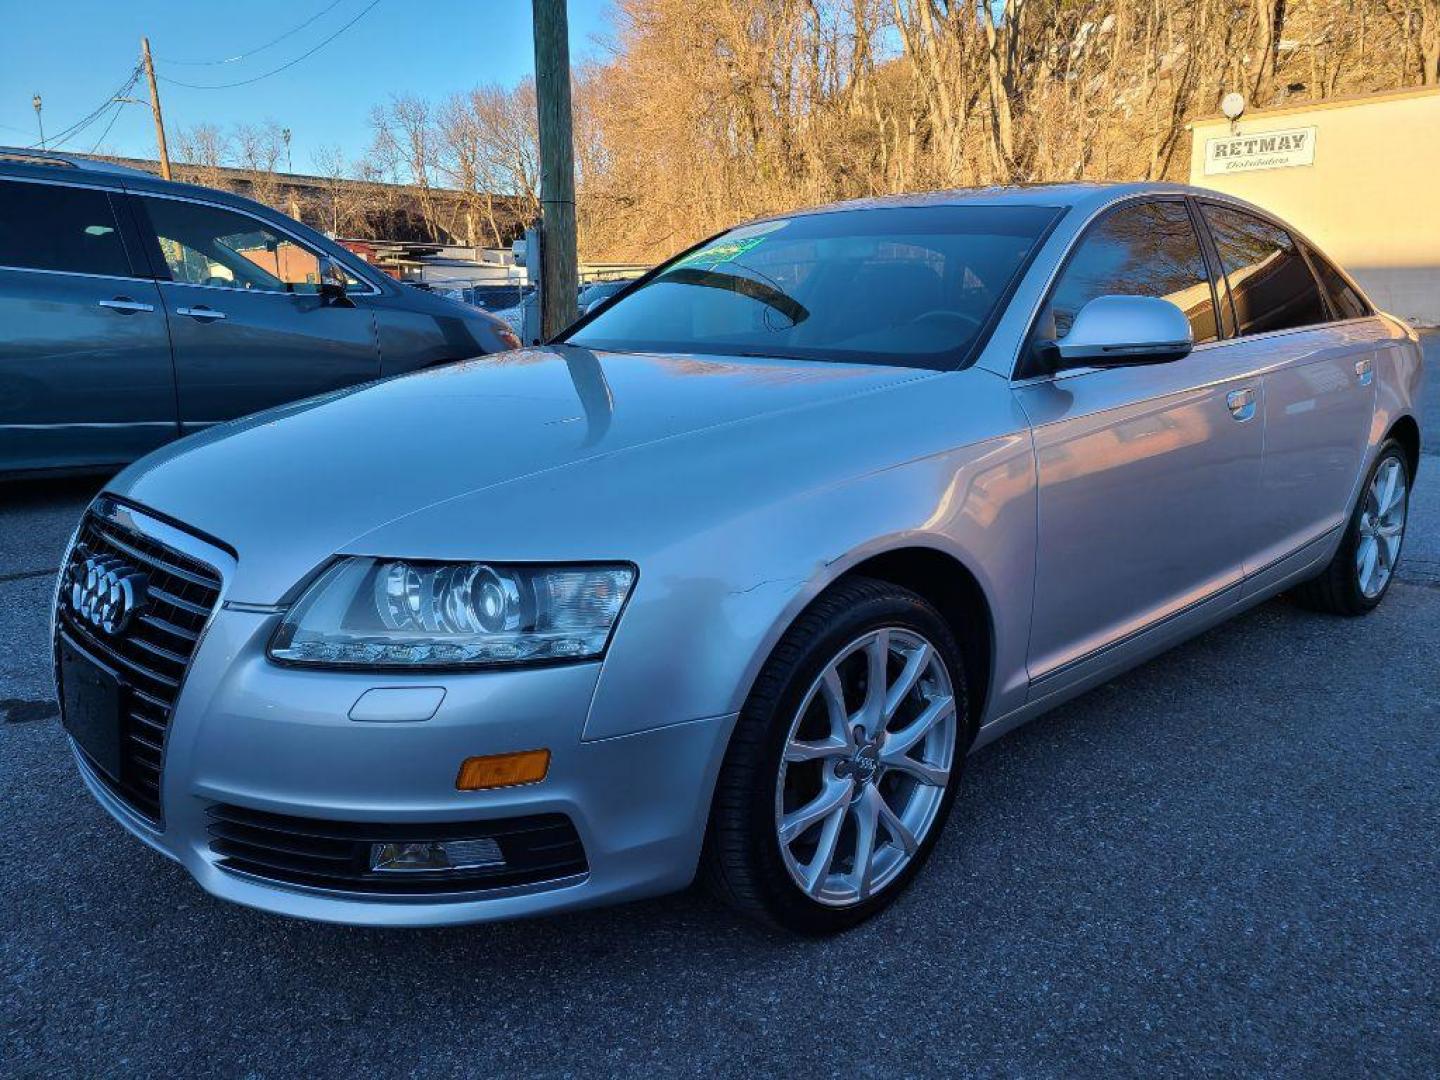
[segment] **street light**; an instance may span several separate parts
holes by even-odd
[[[282,129],[281,134],[285,146],[287,162],[287,173],[293,173],[293,165],[291,159],[290,142],[291,144],[292,130],[287,127]]]
[[[36,114],[40,138],[40,149],[45,149],[45,138],[43,126],[42,111],[42,99],[40,93],[35,93],[32,98],[32,105]]]

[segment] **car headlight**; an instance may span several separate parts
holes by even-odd
[[[473,562],[445,563],[347,557],[331,565],[288,611],[270,644],[269,657],[285,663],[367,667],[457,667],[585,659],[601,655],[635,580],[635,568],[626,565],[510,566]]]

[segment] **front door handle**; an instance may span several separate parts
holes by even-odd
[[[137,301],[125,296],[121,296],[108,300],[99,300],[97,306],[125,314],[130,314],[154,311],[154,305]]]
[[[1226,403],[1233,417],[1240,422],[1246,422],[1254,416],[1256,408],[1255,393],[1254,388],[1246,388],[1230,391],[1226,397]]]
[[[1354,367],[1360,386],[1369,386],[1373,379],[1373,359],[1369,356],[1356,360]]]
[[[222,320],[226,317],[224,313],[205,306],[181,307],[175,309],[177,314],[190,317],[200,321],[215,321]]]

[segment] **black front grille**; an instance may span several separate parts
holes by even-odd
[[[107,634],[73,612],[66,587],[61,589],[56,627],[83,649],[112,667],[121,678],[120,716],[122,748],[120,776],[111,778],[97,766],[91,769],[117,796],[154,824],[161,820],[161,779],[165,745],[173,707],[202,630],[220,595],[221,579],[217,570],[121,523],[91,513],[84,520],[62,579],[92,556],[110,556],[145,574],[147,602],[119,633]]]
[[[224,869],[290,884],[341,891],[404,896],[467,893],[551,881],[588,872],[582,843],[571,821],[563,814],[548,814],[489,821],[395,825],[379,823],[333,821],[277,814],[217,803],[209,808],[211,847]],[[369,869],[372,843],[493,838],[504,858],[503,865],[452,872],[377,873]]]

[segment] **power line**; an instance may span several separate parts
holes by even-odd
[[[45,148],[58,149],[62,143],[72,138],[98,119],[113,104],[117,103],[117,99],[128,93],[138,80],[142,68],[137,64],[125,81],[98,106],[79,121],[45,141]],[[42,147],[39,142],[26,148],[35,149]]]
[[[340,5],[345,0],[335,0],[303,22],[262,45],[231,57],[215,60],[177,60],[164,57],[157,57],[163,63],[185,66],[215,66],[235,63],[264,51],[304,29]]]
[[[191,89],[206,90],[231,88],[249,85],[272,76],[290,68],[311,56],[337,38],[377,6],[381,0],[373,0],[370,4],[332,34],[304,53],[289,62],[262,74],[251,78],[223,84],[193,84],[163,76],[158,76],[167,83]]]
[[[124,102],[116,101],[114,110],[109,121],[99,137],[87,153],[94,154],[112,130],[116,121],[124,108]]]

